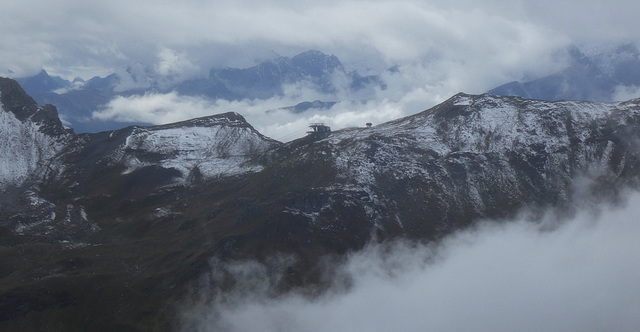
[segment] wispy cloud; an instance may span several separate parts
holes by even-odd
[[[617,87],[616,88],[612,99],[616,101],[623,101],[635,98],[638,98],[640,95],[640,86],[629,86],[621,85]]]
[[[403,116],[406,112],[403,100],[395,101],[372,101],[368,102],[354,101],[339,102],[329,109],[312,109],[302,114],[296,114],[284,109],[306,100],[333,100],[331,96],[322,95],[312,90],[291,87],[286,89],[290,94],[265,100],[242,100],[238,101],[218,100],[213,101],[205,98],[179,95],[175,92],[163,94],[150,94],[131,96],[120,96],[113,99],[100,110],[92,114],[93,120],[112,120],[124,122],[139,122],[155,124],[163,124],[228,112],[237,112],[244,116],[250,124],[263,134],[278,140],[287,141],[304,136],[311,122],[324,122],[336,129],[355,126],[363,126],[368,122],[381,123]]]

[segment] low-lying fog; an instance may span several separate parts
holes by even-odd
[[[214,331],[640,331],[640,193],[631,193],[625,202],[615,207],[602,204],[597,207],[583,203],[574,217],[564,221],[550,215],[542,224],[516,220],[507,223],[485,222],[475,228],[457,233],[437,244],[423,245],[397,243],[390,246],[372,245],[363,251],[352,255],[337,267],[335,287],[318,297],[305,296],[295,293],[277,297],[268,296],[271,287],[263,265],[255,263],[237,263],[224,268],[237,274],[241,280],[240,290],[216,297],[212,290],[201,290],[200,300],[184,306],[184,330]],[[213,264],[212,275],[221,266]]]

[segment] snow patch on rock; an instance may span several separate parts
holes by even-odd
[[[0,145],[0,151],[2,155],[0,158],[0,189],[9,186],[18,186],[28,179],[42,176],[47,170],[55,156],[65,146],[59,140],[47,135],[40,131],[41,125],[30,120],[21,121],[12,113],[4,110],[4,106],[0,104]]]
[[[267,139],[260,135],[243,121],[239,121],[222,117],[223,118],[212,118],[206,122],[202,119],[194,120],[195,126],[178,125],[143,128],[135,128],[122,147],[121,152],[115,153],[127,167],[125,174],[146,166],[158,165],[164,168],[171,168],[179,170],[185,179],[196,167],[204,177],[226,176],[258,171],[262,169],[259,165],[249,163],[251,158],[276,145],[275,141]]]

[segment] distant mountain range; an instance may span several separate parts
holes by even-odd
[[[588,52],[584,52],[574,46],[570,51],[570,58],[568,67],[557,73],[527,82],[511,82],[489,90],[490,94],[505,96],[515,96],[552,101],[563,100],[614,101],[621,89],[630,89],[640,93],[640,52],[634,44],[626,44],[610,49],[605,49]]]
[[[281,57],[263,62],[255,66],[243,69],[233,68],[211,69],[205,78],[187,80],[168,85],[151,79],[140,87],[127,88],[119,75],[113,74],[103,78],[95,77],[85,82],[79,78],[72,82],[58,77],[51,77],[44,69],[37,76],[16,79],[23,87],[39,104],[52,104],[57,106],[61,118],[78,133],[118,129],[132,124],[143,125],[145,123],[127,123],[112,121],[98,121],[91,118],[91,114],[117,96],[143,95],[147,93],[166,93],[174,91],[187,96],[198,96],[214,99],[234,100],[251,99],[265,99],[283,95],[286,85],[303,85],[321,93],[331,95],[345,88],[351,92],[356,92],[368,86],[385,87],[379,76],[362,76],[354,71],[346,71],[338,57],[311,50],[292,57]]]
[[[150,125],[147,123],[92,119],[91,115],[117,96],[133,96],[151,93],[167,93],[173,91],[186,96],[198,96],[215,100],[267,99],[276,96],[282,96],[287,85],[303,85],[327,96],[332,96],[339,92],[355,93],[368,87],[386,88],[385,82],[377,75],[363,76],[354,71],[347,71],[337,57],[317,51],[308,51],[292,57],[279,57],[248,68],[223,68],[211,69],[204,77],[169,83],[148,73],[136,75],[132,69],[128,70],[126,79],[115,73],[105,77],[95,77],[86,81],[78,78],[72,81],[49,75],[44,69],[36,76],[16,79],[23,87],[40,105],[51,104],[56,105],[62,121],[79,133],[118,129],[130,125]],[[611,101],[634,97],[640,90],[640,52],[634,44],[626,44],[615,47],[584,51],[576,47],[570,49],[568,66],[559,72],[548,76],[525,82],[514,81],[491,89],[487,93],[503,96],[514,96],[551,101],[567,100]],[[341,100],[336,97],[329,100],[301,100],[298,104],[282,108],[291,112],[301,113],[311,109],[328,109]]]
[[[161,126],[135,126],[97,133],[76,134],[62,126],[54,106],[39,106],[11,79],[0,79],[0,250],[0,330],[172,330],[180,319],[174,308],[189,290],[197,290],[214,257],[226,261],[254,259],[265,263],[281,291],[310,286],[318,292],[327,281],[323,264],[326,255],[340,255],[363,248],[367,243],[396,238],[436,240],[481,220],[507,218],[526,208],[533,213],[548,208],[561,209],[585,192],[615,198],[627,187],[640,187],[640,99],[611,103],[565,101],[555,102],[489,95],[458,94],[431,109],[373,127],[352,128],[281,143],[259,134],[239,113],[227,113]],[[283,255],[293,258],[283,266],[272,259]],[[232,289],[235,280],[226,279],[219,289]]]

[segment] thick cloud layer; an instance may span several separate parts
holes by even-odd
[[[610,41],[639,41],[640,33],[634,13],[640,12],[640,3],[628,0],[608,1],[599,0],[579,1],[449,1],[394,0],[358,1],[286,1],[224,0],[212,2],[193,0],[180,2],[143,0],[134,2],[118,0],[108,2],[67,0],[52,2],[38,0],[3,3],[0,15],[0,29],[3,33],[3,42],[0,48],[0,72],[13,71],[15,76],[34,73],[44,67],[52,73],[65,76],[109,73],[136,63],[157,63],[156,69],[163,74],[168,49],[177,54],[186,54],[188,62],[205,69],[211,66],[248,66],[272,52],[288,55],[312,48],[335,54],[348,63],[366,62],[365,66],[394,64],[419,59],[446,59],[456,64],[471,78],[473,72],[499,67],[504,69],[493,73],[501,75],[527,67],[531,69],[550,64],[544,58],[557,47],[571,43]]]
[[[437,245],[416,245],[400,243],[390,246],[372,246],[362,252],[352,255],[345,264],[337,267],[339,280],[349,280],[350,288],[339,282],[324,296],[312,298],[294,294],[277,298],[269,297],[268,277],[263,266],[255,263],[236,264],[228,270],[243,277],[242,291],[230,297],[218,297],[186,306],[184,328],[205,331],[441,331],[637,331],[640,327],[640,241],[640,194],[634,193],[624,206],[602,209],[586,208],[570,220],[558,220],[550,216],[542,226],[524,221],[516,221],[500,224],[488,222],[476,228],[453,235]],[[213,275],[222,267],[216,264],[212,270]]]

